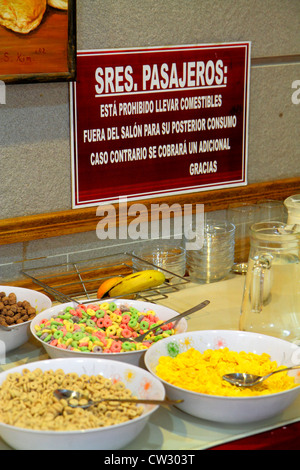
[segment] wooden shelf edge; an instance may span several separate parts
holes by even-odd
[[[0,245],[5,245],[15,243],[20,243],[29,241],[92,231],[96,230],[97,225],[101,218],[96,213],[97,207],[78,209],[47,213],[1,220],[0,223]],[[149,199],[130,202],[129,205],[138,203],[143,203],[148,209],[153,204],[160,204],[167,202],[170,207],[173,203],[182,205],[186,204],[203,204],[206,212],[225,209],[230,204],[238,202],[251,202],[255,203],[261,199],[274,199],[283,200],[290,195],[300,193],[300,177],[286,179],[252,184],[246,186],[198,192],[168,197],[167,201],[163,198]],[[116,213],[118,213],[118,206],[116,203]],[[127,221],[130,222],[129,216]]]

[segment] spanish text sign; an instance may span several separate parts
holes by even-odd
[[[73,188],[73,208],[118,201],[122,197],[133,200],[164,196],[246,184],[247,162],[247,125],[250,59],[250,42],[213,45],[201,45],[121,50],[79,51],[77,55],[77,81],[71,84],[71,97]]]

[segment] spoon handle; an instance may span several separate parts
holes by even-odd
[[[158,328],[162,326],[171,322],[175,322],[177,323],[180,319],[185,317],[197,311],[202,309],[207,306],[210,302],[209,300],[206,300],[195,306],[180,314],[179,314],[168,320],[159,325],[158,324]]]
[[[266,375],[264,378],[268,377],[276,373],[282,372],[294,369],[299,369],[300,367],[300,365],[295,365],[297,366],[292,366],[281,369],[276,370]]]
[[[73,405],[69,404],[70,408],[71,407],[77,408],[75,407],[85,408],[90,407],[96,404],[104,402],[110,402],[117,401],[115,402],[139,403],[150,404],[167,405],[171,405],[179,403],[180,403],[184,400],[172,400],[166,399],[162,400],[158,399],[146,399],[139,398],[141,399],[131,398],[105,398],[98,400],[90,402],[86,404],[81,405],[79,404],[75,404]]]
[[[173,317],[158,325],[157,327],[153,328],[153,331],[167,324],[175,321],[177,323],[180,319],[185,317],[197,311],[202,309],[207,306],[210,302],[209,300],[206,300],[184,312]],[[148,335],[151,330],[151,328],[144,333],[140,335],[135,338],[123,338],[119,339],[122,341],[127,341],[131,339],[137,342],[141,341]]]

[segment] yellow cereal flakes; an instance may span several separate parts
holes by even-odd
[[[186,351],[178,354],[175,358],[164,356],[160,358],[156,370],[157,375],[162,379],[169,383],[182,388],[195,392],[213,395],[236,397],[241,397],[262,395],[279,392],[290,389],[296,386],[295,382],[293,377],[288,376],[286,372],[274,375],[262,383],[254,387],[243,388],[234,386],[222,379],[223,375],[234,372],[243,372],[260,375],[264,375],[278,368],[276,361],[271,361],[269,355],[265,354],[258,355],[253,353],[239,352],[231,351],[227,348],[215,350],[209,349],[202,353],[193,348],[191,348]]]

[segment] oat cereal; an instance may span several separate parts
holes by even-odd
[[[131,392],[122,381],[113,381],[100,375],[89,376],[72,373],[65,373],[61,370],[42,372],[39,368],[32,371],[25,369],[20,373],[10,373],[0,387],[0,421],[6,424],[34,430],[43,430],[60,431],[94,429],[122,423],[133,419],[141,415],[144,408],[134,403],[127,403],[114,401],[97,404],[86,409],[70,407],[66,400],[56,398],[52,393],[58,388],[65,388],[74,390],[82,393],[83,397],[80,404],[84,404],[89,399],[98,400],[102,398],[127,398],[132,396]]]

